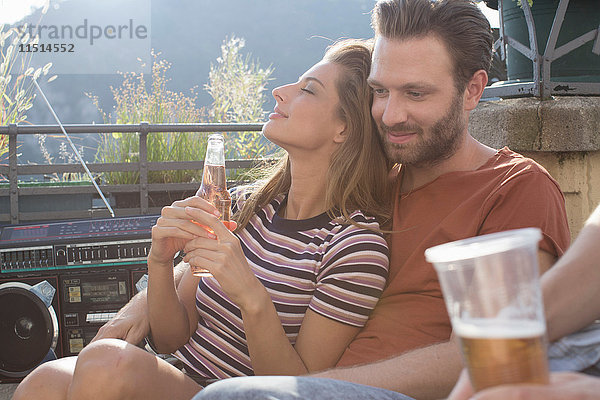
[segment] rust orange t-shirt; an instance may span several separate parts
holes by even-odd
[[[393,232],[390,236],[390,264],[388,284],[367,323],[348,347],[337,365],[346,366],[372,362],[449,339],[451,327],[434,267],[425,261],[424,252],[427,248],[447,242],[500,231],[528,227],[539,227],[544,236],[539,244],[539,248],[560,257],[569,245],[570,237],[563,195],[556,181],[539,164],[504,147],[477,170],[446,173],[429,183],[402,195],[399,192],[402,171],[398,172],[393,215]]]

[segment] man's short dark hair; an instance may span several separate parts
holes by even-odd
[[[401,40],[424,37],[428,35],[434,35],[445,44],[454,63],[455,86],[461,93],[475,72],[479,70],[489,71],[492,55],[493,38],[488,20],[473,1],[462,0],[379,0],[372,11],[372,25],[376,35],[395,40]]]

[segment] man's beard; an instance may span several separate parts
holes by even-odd
[[[417,125],[402,123],[389,127],[380,122],[379,131],[383,141],[387,158],[393,162],[418,167],[435,166],[455,154],[463,138],[462,134],[465,128],[465,123],[462,117],[462,98],[457,96],[449,107],[448,112],[432,125],[429,131],[429,137],[425,137],[423,129]],[[397,132],[415,132],[417,137],[412,140],[416,143],[402,144],[390,143],[387,137],[388,131]]]

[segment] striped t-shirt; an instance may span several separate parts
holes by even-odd
[[[388,247],[382,235],[367,229],[331,220],[326,213],[306,220],[287,220],[278,216],[278,210],[285,196],[279,196],[253,216],[247,226],[237,234],[250,267],[271,296],[285,332],[292,345],[296,341],[307,307],[319,314],[345,324],[362,327],[378,300],[385,285],[388,271]],[[202,278],[196,293],[196,305],[200,317],[197,329],[188,342],[174,354],[200,375],[210,378],[223,378],[235,376],[254,375],[252,368],[240,310],[221,290],[215,278]],[[376,220],[357,211],[350,215],[353,220],[366,226],[378,227]]]

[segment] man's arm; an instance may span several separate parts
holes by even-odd
[[[102,326],[92,341],[107,338],[115,338],[124,340],[129,343],[137,345],[150,333],[150,328],[148,314],[147,293],[145,288],[133,297],[123,308],[121,308],[115,317]],[[178,285],[188,265],[181,261],[174,269],[174,274],[175,284]]]
[[[538,250],[538,260],[539,272],[540,276],[541,276],[552,267],[555,262],[556,262],[557,258],[556,256],[546,251],[542,250]]]
[[[600,316],[600,297],[598,289],[600,285],[600,270],[598,264],[600,237],[600,206],[598,206],[586,222],[576,240],[567,251],[559,260],[542,278],[542,289],[544,298],[549,340],[553,341],[578,330],[588,325]]]
[[[341,380],[393,390],[418,399],[439,399],[448,395],[459,376],[462,367],[462,363],[457,344],[451,339],[450,341],[411,351],[384,361],[346,368],[333,369],[312,376]]]

